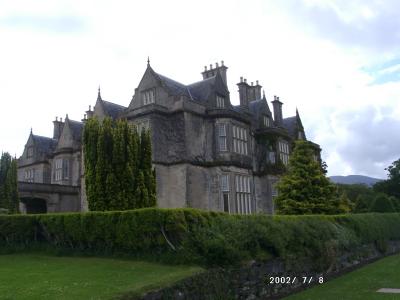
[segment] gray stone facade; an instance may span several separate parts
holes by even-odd
[[[289,118],[282,118],[282,103],[276,95],[272,102],[273,114],[269,108],[265,95],[261,95],[261,86],[258,82],[249,84],[242,77],[238,85],[240,105],[232,105],[227,84],[227,68],[223,63],[202,71],[203,80],[192,84],[185,85],[157,73],[148,65],[128,107],[121,106],[102,99],[99,91],[96,103],[93,110],[89,107],[82,122],[73,121],[68,118],[54,121],[54,133],[53,138],[40,137],[31,133],[19,162],[18,179],[25,182],[79,187],[79,200],[69,200],[70,204],[59,205],[63,211],[87,210],[82,161],[81,136],[83,125],[86,119],[95,116],[102,119],[108,116],[114,119],[124,118],[139,128],[150,128],[153,151],[153,164],[156,170],[157,192],[157,202],[159,207],[189,207],[243,214],[263,212],[273,213],[273,198],[276,193],[274,186],[282,173],[296,139],[307,139],[299,114]],[[315,159],[320,161],[320,147],[315,143]],[[31,200],[23,198],[23,204]],[[76,201],[80,203],[77,208]]]

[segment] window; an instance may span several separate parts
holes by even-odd
[[[276,153],[272,151],[267,151],[267,163],[271,164],[275,164],[276,162]]]
[[[287,165],[289,160],[289,147],[288,142],[284,141],[279,141],[279,145],[280,159],[283,163],[283,164]]]
[[[65,180],[69,179],[69,160],[67,159],[63,159],[62,162],[63,164],[62,169],[63,179]]]
[[[149,120],[145,119],[147,120],[140,120],[136,121],[133,123],[131,125],[132,128],[136,129],[139,134],[141,133],[143,129],[145,130],[149,130],[150,126],[150,124]]]
[[[55,181],[59,181],[62,180],[62,170],[63,160],[59,158],[60,159],[56,159],[55,164]]]
[[[29,158],[33,156],[33,147],[31,146],[30,145],[27,149],[27,158]]]
[[[313,154],[313,159],[316,163],[317,162],[319,161],[318,156],[319,155]]]
[[[227,143],[226,128],[226,124],[218,124],[218,139],[219,151],[227,151]]]
[[[247,143],[247,133],[246,129],[243,128],[235,125],[233,125],[233,151],[240,154],[246,155],[248,154]]]
[[[148,89],[150,90],[143,91],[142,94],[143,105],[147,105],[153,103],[155,103],[155,90],[153,89]]]
[[[224,108],[225,106],[225,98],[221,96],[217,95],[216,98],[216,106],[219,108]]]
[[[269,117],[268,116],[264,116],[263,119],[263,125],[266,127],[270,127],[271,125],[271,121]]]
[[[69,178],[70,168],[69,163],[69,159],[65,159],[59,158],[55,160],[55,173],[54,177],[55,181],[68,180]]]
[[[240,175],[236,175],[235,177],[236,193],[236,207],[237,213],[242,214],[249,214],[252,212],[251,203],[250,180],[249,176]]]
[[[35,170],[33,169],[28,169],[30,170],[25,170],[24,175],[24,180],[25,182],[29,182],[33,183],[34,181]]]
[[[303,132],[299,131],[298,134],[298,138],[299,140],[304,139],[304,135]]]
[[[225,174],[220,176],[220,186],[222,193],[222,197],[223,211],[228,213],[230,212],[229,199],[229,175],[227,174]]]

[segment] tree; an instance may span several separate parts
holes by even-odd
[[[375,198],[370,210],[372,212],[382,212],[380,213],[389,212],[395,212],[396,210],[390,198],[386,195],[382,193]]]
[[[152,167],[152,160],[151,139],[149,130],[143,130],[139,136],[135,127],[131,128],[125,120],[112,121],[109,117],[100,122],[97,119],[93,118],[87,121],[84,130],[84,144],[85,180],[88,203],[90,210],[123,210],[143,207],[156,206],[156,191],[155,172]]]
[[[396,161],[395,161],[387,168],[384,169],[388,171],[388,179],[383,181],[378,182],[372,187],[375,191],[384,193],[390,196],[397,197],[395,198],[400,199],[400,159]]]
[[[2,154],[0,161],[0,207],[8,211],[8,213],[14,214],[19,213],[19,198],[18,194],[17,171],[17,161],[15,157],[14,160],[8,152]]]
[[[313,149],[310,143],[306,141],[296,141],[294,150],[289,160],[288,169],[287,173],[283,176],[277,186],[278,190],[278,195],[275,201],[276,207],[279,214],[334,214],[347,212],[349,208],[344,199],[340,199],[338,191],[336,186],[332,184],[324,174],[322,169],[318,162],[313,159]]]

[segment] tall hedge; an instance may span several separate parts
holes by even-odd
[[[91,118],[85,124],[83,141],[84,145],[85,181],[89,209],[92,211],[102,211],[125,210],[130,209],[156,206],[156,194],[155,173],[152,167],[151,152],[151,140],[149,131],[142,130],[140,136],[135,127],[130,127],[126,120],[121,120],[113,121],[108,117],[101,122],[95,118]]]
[[[0,252],[22,249],[45,248],[60,251],[93,254],[122,254],[174,263],[197,263],[209,265],[230,265],[253,259],[266,260],[272,258],[280,258],[293,268],[308,266],[319,270],[328,268],[340,255],[365,244],[377,244],[383,252],[389,240],[400,240],[400,214],[392,213],[381,214],[377,213],[350,215],[277,216],[255,215],[245,216],[203,211],[192,209],[167,209],[145,208],[131,211],[99,212],[35,215],[0,216]]]
[[[17,160],[11,157],[9,153],[6,152],[1,154],[0,161],[0,209],[7,211],[9,213],[14,214],[19,212],[19,200],[17,182]]]

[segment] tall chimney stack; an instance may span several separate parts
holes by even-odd
[[[203,80],[212,77],[216,75],[216,72],[219,72],[225,84],[227,84],[227,70],[228,68],[224,65],[224,61],[221,61],[221,65],[220,66],[217,62],[214,69],[213,68],[212,64],[210,64],[210,68],[208,71],[206,66],[205,65],[205,70],[201,73],[203,77]]]
[[[273,107],[274,119],[276,126],[282,126],[283,124],[282,107],[283,102],[280,102],[279,97],[275,96],[274,95],[274,100],[272,101]]]

